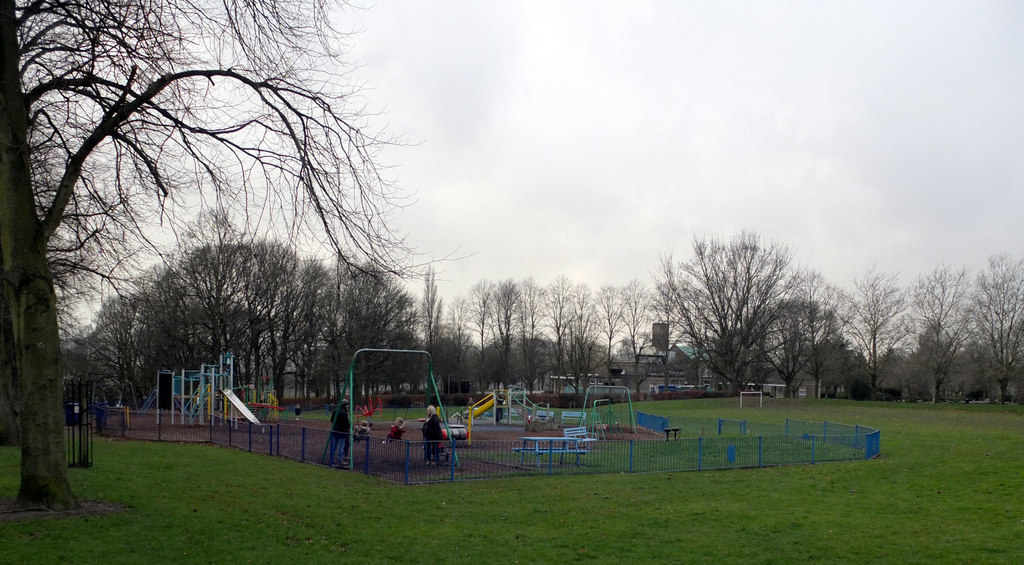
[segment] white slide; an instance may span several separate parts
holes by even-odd
[[[254,415],[240,399],[229,389],[223,389],[222,391],[225,396],[240,413],[249,421],[256,424],[260,424],[259,420]]]

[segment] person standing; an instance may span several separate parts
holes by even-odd
[[[442,434],[441,423],[437,413],[436,409],[432,404],[427,407],[426,419],[423,426],[424,452],[424,457],[427,465],[435,465],[439,463],[439,449],[438,442],[442,440]]]
[[[339,462],[342,467],[346,467],[349,463],[348,459],[349,443],[351,428],[348,411],[349,407],[349,400],[342,398],[332,415],[332,422],[330,444],[329,466],[333,466],[336,455]]]

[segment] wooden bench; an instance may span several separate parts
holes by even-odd
[[[678,439],[678,435],[681,428],[676,427],[672,428],[669,428],[664,428],[665,438],[668,441],[670,432],[674,435],[674,439]]]

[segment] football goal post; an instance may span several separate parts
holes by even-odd
[[[744,408],[744,397],[749,397],[746,402],[748,407],[754,406],[755,398],[756,396],[756,406],[760,408],[763,407],[763,393],[760,391],[740,391],[740,408]]]

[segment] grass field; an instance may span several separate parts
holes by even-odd
[[[522,563],[1021,563],[1024,552],[1024,412],[1020,407],[861,403],[811,400],[766,402],[766,408],[738,410],[736,399],[643,403],[643,411],[668,416],[719,417],[778,422],[789,418],[857,423],[882,429],[882,458],[870,461],[693,473],[535,477],[408,487],[388,484],[361,475],[212,446],[96,440],[94,468],[69,471],[78,496],[126,504],[128,511],[97,517],[0,522],[1,563],[468,563],[477,562]],[[0,497],[13,497],[18,487],[18,450],[4,447],[0,451]]]

